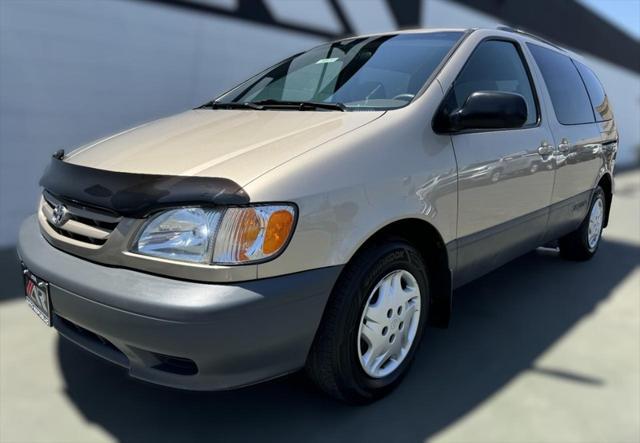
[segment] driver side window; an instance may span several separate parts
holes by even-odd
[[[479,44],[472,54],[455,81],[447,97],[447,107],[451,110],[460,108],[471,94],[478,91],[496,91],[520,94],[524,98],[527,108],[527,118],[524,127],[535,125],[538,120],[538,112],[537,103],[534,97],[533,87],[521,56],[514,43],[500,40],[488,40]]]

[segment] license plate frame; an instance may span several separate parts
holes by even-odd
[[[51,317],[51,304],[49,287],[49,283],[43,279],[35,275],[23,265],[23,276],[25,300],[33,312],[48,326],[52,326]]]

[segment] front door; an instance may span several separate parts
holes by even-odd
[[[539,103],[533,82],[520,46],[516,42],[499,39],[479,43],[447,94],[445,105],[454,109],[461,106],[472,93],[478,91],[499,91],[517,93],[523,96],[527,104],[528,118],[523,128],[462,133],[452,135],[459,175],[458,253],[457,286],[491,270],[519,255],[539,245],[545,232],[555,173],[551,164],[553,143],[552,135],[546,124],[541,124]]]

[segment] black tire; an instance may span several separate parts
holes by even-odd
[[[574,231],[561,238],[558,242],[561,256],[567,260],[578,261],[585,261],[591,259],[595,254],[600,244],[603,224],[600,227],[597,241],[594,246],[589,244],[589,227],[591,214],[599,199],[602,203],[602,208],[603,220],[607,210],[607,201],[603,189],[598,186],[594,191],[590,204],[589,209],[581,225]]]
[[[399,238],[371,245],[357,254],[342,273],[333,290],[307,360],[306,369],[308,376],[325,392],[336,399],[353,404],[366,404],[384,396],[397,386],[405,374],[412,361],[421,338],[428,314],[429,300],[429,281],[425,261],[419,252],[409,243]],[[373,290],[379,281],[392,272],[401,269],[408,271],[417,281],[421,296],[420,300],[421,308],[415,338],[404,360],[393,372],[382,378],[373,378],[366,374],[360,363],[358,351],[358,330],[364,308]]]

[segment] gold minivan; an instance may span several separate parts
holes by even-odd
[[[504,29],[418,30],[349,38],[325,44],[286,59],[199,108],[136,127],[67,153],[58,150],[41,178],[42,196],[37,213],[22,224],[17,250],[23,265],[27,302],[36,314],[63,336],[91,352],[126,368],[133,377],[168,386],[198,390],[219,390],[251,384],[303,369],[327,393],[346,402],[367,403],[384,395],[398,384],[412,361],[426,325],[446,327],[450,318],[452,290],[539,246],[553,243],[567,259],[586,260],[596,252],[613,197],[613,168],[619,140],[607,96],[594,73],[576,55],[519,30]]]

